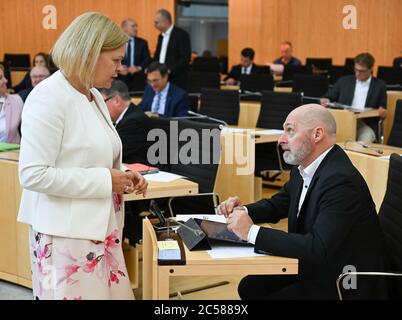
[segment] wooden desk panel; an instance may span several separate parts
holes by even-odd
[[[197,251],[191,252],[186,247],[186,265],[159,266],[157,263],[157,247],[156,236],[152,226],[148,219],[143,219],[143,299],[147,300],[151,299],[156,300],[169,300],[169,287],[170,277],[177,276],[188,276],[237,275],[260,274],[283,275],[298,274],[298,259],[270,256],[265,256],[246,258],[220,259],[212,259],[206,251]]]

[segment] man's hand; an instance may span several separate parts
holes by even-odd
[[[229,85],[235,85],[236,84],[236,80],[232,78],[230,78],[226,80],[226,84]]]
[[[234,209],[232,214],[229,216],[228,221],[228,230],[234,232],[237,236],[243,240],[247,240],[249,231],[253,223],[251,219],[242,206],[241,208],[236,208]]]
[[[128,68],[128,72],[131,74],[133,74],[141,71],[142,70],[141,67],[137,66],[132,66]]]
[[[123,75],[124,76],[128,75],[128,67],[126,65],[122,65],[121,67],[121,71],[120,69],[119,74]]]
[[[235,196],[236,197],[230,197],[225,201],[221,203],[218,207],[218,214],[223,215],[227,218],[233,211],[234,208],[240,206],[241,206],[241,201],[239,197]]]
[[[385,108],[381,107],[379,107],[378,110],[379,117],[382,119],[385,119],[387,115],[387,110]]]
[[[325,107],[327,107],[330,102],[330,100],[326,98],[322,98],[321,100],[320,98],[320,104]]]

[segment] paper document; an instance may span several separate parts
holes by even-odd
[[[181,256],[180,249],[177,241],[175,240],[166,240],[164,241],[158,241],[158,244],[157,242],[159,252],[158,253],[158,259],[161,260],[180,260]]]
[[[185,222],[192,218],[195,219],[199,219],[213,221],[217,222],[226,223],[227,222],[225,216],[221,215],[213,215],[191,214],[184,214],[180,215],[180,214],[175,216],[176,220]]]
[[[252,129],[240,128],[224,127],[223,126],[222,132],[237,133],[241,133],[247,130],[251,130]]]
[[[267,130],[259,130],[255,132],[258,135],[278,135],[283,134],[284,131],[282,130],[273,129],[269,129]]]
[[[147,181],[156,182],[170,182],[183,178],[183,176],[177,175],[172,173],[161,171],[160,172],[146,175],[144,175],[144,177]]]
[[[244,246],[216,246],[214,245],[212,250],[207,251],[211,258],[216,259],[242,258],[245,257],[253,257],[262,256],[262,254],[258,254],[254,252],[254,247]]]

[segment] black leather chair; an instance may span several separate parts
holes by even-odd
[[[184,141],[179,141],[178,146],[181,154],[183,157],[183,147],[189,146],[189,143],[193,143],[194,148],[185,153],[188,158],[188,163],[179,157],[177,163],[170,163],[170,172],[187,177],[188,179],[197,183],[199,192],[203,196],[189,197],[176,197],[173,205],[171,201],[171,212],[179,213],[194,214],[202,213],[207,214],[215,213],[209,211],[214,209],[217,204],[216,199],[213,193],[221,155],[220,132],[220,128],[219,124],[208,123],[182,119],[178,122],[179,128],[179,135],[183,135],[187,129],[197,133],[197,137],[189,135],[185,137]],[[206,134],[206,129],[210,134],[207,138]]]
[[[200,93],[203,88],[210,88],[219,89],[220,87],[220,74],[217,72],[213,73],[209,72],[202,72],[190,71],[188,74],[188,90],[187,88],[188,93]]]
[[[344,273],[339,276],[336,283],[338,291],[339,298],[343,300],[343,292],[340,285],[344,277],[349,275],[365,277],[368,276],[385,276],[389,277],[389,299],[402,299],[402,208],[402,157],[394,153],[390,158],[389,167],[387,187],[386,193],[380,209],[379,216],[380,223],[384,236],[385,249],[388,260],[388,272],[377,272],[374,270],[371,272],[354,272]]]
[[[4,56],[4,64],[14,70],[20,70],[18,69],[25,70],[29,70],[31,67],[31,59],[29,54],[9,54],[5,53]]]
[[[197,72],[205,72],[216,73],[220,73],[221,69],[219,61],[217,57],[196,57],[191,65],[191,70]]]
[[[312,70],[313,68],[313,73],[314,71],[319,72],[323,72],[328,71],[331,69],[332,65],[332,58],[307,58],[306,61],[306,66],[311,66]]]
[[[293,92],[301,92],[305,96],[317,97],[321,97],[328,91],[329,81],[327,76],[311,75],[295,75],[293,81]]]
[[[394,121],[390,134],[389,138],[387,143],[393,146],[402,147],[402,100],[398,100],[396,104],[394,119]]]
[[[299,74],[312,75],[312,70],[311,66],[301,66],[303,65],[295,66],[291,65],[287,65],[284,67],[284,71],[282,77],[283,77],[283,81],[293,81],[294,75]]]
[[[262,97],[262,101],[260,113],[257,122],[257,128],[279,129],[282,130],[286,118],[291,111],[302,104],[302,98],[300,93],[281,93],[264,91]],[[283,152],[276,142],[274,143],[256,144],[255,163],[255,176],[262,176],[265,181],[276,182],[282,173],[291,167],[283,162],[282,156]]]
[[[379,66],[378,69],[377,77],[382,80],[386,82],[387,85],[402,85],[402,68],[398,68],[390,67]]]
[[[351,68],[353,71],[355,63],[354,61],[354,58],[345,58],[345,67]]]
[[[396,68],[402,68],[402,57],[398,57],[394,59],[393,63],[393,67]]]
[[[335,66],[333,65],[329,71],[329,82],[331,85],[335,84],[337,80],[343,76],[349,75],[353,75],[354,73],[354,69],[349,66]]]
[[[238,123],[240,111],[240,103],[238,91],[232,90],[206,89],[202,89],[201,94],[201,102],[200,106],[199,113],[211,117],[225,121],[228,125],[237,125]]]
[[[274,85],[274,83],[272,75],[268,73],[261,73],[263,74],[258,74],[242,75],[240,81],[240,90],[243,92],[255,92],[260,93],[263,91],[273,91]]]

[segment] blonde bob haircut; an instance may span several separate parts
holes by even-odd
[[[52,50],[52,59],[57,66],[69,80],[77,81],[88,90],[92,87],[92,78],[101,52],[115,50],[127,43],[128,37],[116,23],[106,16],[100,13],[94,12],[88,12],[77,17],[67,28],[61,35],[56,42]]]

